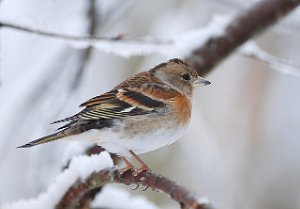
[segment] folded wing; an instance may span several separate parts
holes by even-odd
[[[66,128],[70,125],[78,121],[93,120],[106,120],[122,118],[130,116],[142,115],[154,113],[161,109],[165,107],[165,103],[159,100],[151,98],[147,96],[140,92],[127,89],[117,89],[93,98],[87,101],[80,105],[86,107],[82,111],[75,115],[71,117],[59,120],[52,123],[64,122],[68,122],[70,123],[58,129]]]

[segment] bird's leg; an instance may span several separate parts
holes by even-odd
[[[120,170],[121,175],[127,172],[127,171],[131,171],[135,170],[134,166],[124,157],[121,157],[124,162],[125,162],[126,166]]]
[[[136,171],[137,175],[138,175],[144,172],[149,170],[149,168],[136,154],[131,150],[129,150],[130,155],[138,162],[140,162],[138,163],[142,166]]]

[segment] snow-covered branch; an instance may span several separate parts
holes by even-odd
[[[84,48],[93,47],[106,53],[109,53],[127,58],[138,55],[148,55],[154,53],[158,53],[170,57],[185,57],[189,55],[192,50],[196,49],[205,43],[209,38],[222,35],[225,29],[231,20],[232,16],[228,15],[215,15],[207,26],[189,31],[166,40],[159,40],[152,37],[146,37],[134,39],[121,35],[114,37],[100,37],[92,35],[86,36],[79,36],[50,32],[45,30],[35,29],[28,26],[23,26],[11,23],[3,22],[0,21],[0,28],[3,27],[21,31],[51,38],[54,38],[70,45],[76,48]]]
[[[105,37],[90,35],[83,36],[81,35],[72,35],[61,33],[53,32],[41,29],[34,28],[29,26],[23,26],[18,24],[6,22],[4,21],[0,21],[0,28],[3,27],[12,29],[29,33],[56,39],[60,40],[69,41],[74,41],[70,43],[78,43],[78,47],[79,46],[83,43],[83,47],[93,46],[96,42],[104,41],[115,42],[130,41],[140,43],[140,42],[144,42],[154,44],[167,44],[169,43],[165,42],[157,40],[153,40],[145,38],[137,39],[134,40],[127,37],[126,35],[120,34],[116,36],[112,37]]]
[[[223,60],[230,54],[238,47],[254,36],[266,29],[275,23],[298,6],[300,4],[300,0],[264,0],[260,1],[252,7],[245,11],[242,11],[228,26],[223,34],[217,37],[213,37],[207,40],[204,45],[195,50],[188,56],[186,58],[187,61],[192,64],[201,76],[204,76],[210,72],[217,64]]]
[[[26,208],[37,209],[53,209],[60,199],[74,182],[75,182],[79,179],[85,179],[93,172],[112,167],[113,163],[111,159],[109,154],[105,152],[98,155],[74,157],[71,162],[68,169],[65,169],[63,173],[58,176],[56,180],[47,190],[47,191],[39,195],[38,197],[26,200],[21,200],[8,204],[3,205],[1,209],[22,209]]]
[[[113,167],[113,162],[110,156],[107,152],[101,152],[101,154],[89,156],[81,156],[73,158],[68,168],[67,168],[59,175],[54,183],[49,187],[47,191],[39,195],[38,197],[26,200],[21,200],[2,206],[3,209],[22,209],[26,208],[37,209],[43,208],[44,209],[57,209],[86,208],[85,206],[89,205],[93,199],[95,194],[102,189],[103,186],[110,183],[119,183],[127,185],[134,184],[140,184],[150,188],[153,190],[168,194],[174,200],[188,208],[197,209],[201,209],[208,208],[208,203],[192,196],[190,192],[167,178],[150,171],[135,175],[133,171],[129,171],[123,174],[121,174],[117,168]],[[145,200],[138,208],[147,208],[156,209],[156,207],[150,205],[152,204]],[[129,202],[135,198],[130,198],[130,201],[125,202],[118,202],[125,208],[131,208]],[[103,201],[97,201],[98,196],[93,204],[97,206],[103,206]],[[109,207],[113,207],[115,203],[110,196]],[[91,193],[95,193],[92,198],[88,198]],[[117,190],[113,192],[121,192]]]
[[[134,56],[135,55],[148,54],[156,52],[163,52],[165,47],[168,47],[172,45],[171,41],[167,41],[157,40],[153,38],[149,37],[140,38],[136,39],[131,38],[125,35],[120,34],[114,37],[104,37],[96,36],[92,34],[83,36],[79,35],[70,35],[62,33],[52,32],[46,30],[34,28],[29,26],[23,26],[18,24],[0,21],[0,28],[6,28],[24,32],[55,39],[67,43],[76,48],[87,48],[92,46],[107,53],[110,53],[121,56],[126,57]]]
[[[247,57],[253,58],[268,65],[268,66],[277,71],[284,74],[288,74],[300,77],[300,67],[286,60],[282,59],[279,58],[270,54],[262,49],[253,41],[249,41],[239,49],[239,54],[240,54]]]
[[[99,50],[109,53],[127,58],[132,56],[141,55],[148,55],[154,53],[158,53],[170,57],[183,57],[197,69],[199,75],[203,76],[210,72],[215,66],[229,55],[238,47],[251,38],[272,25],[299,5],[300,0],[265,0],[259,2],[248,10],[242,12],[235,18],[227,15],[215,16],[207,26],[202,28],[193,30],[169,39],[170,40],[159,40],[152,37],[146,37],[135,39],[120,35],[113,37],[100,37],[92,35],[82,36],[62,34],[20,25],[0,21],[0,27],[4,27],[30,33],[57,39],[69,44],[74,47],[81,48],[86,48],[92,46]]]
[[[162,192],[168,195],[184,207],[184,208],[201,209],[209,208],[209,205],[198,200],[187,190],[174,182],[165,177],[150,171],[144,172],[136,176],[133,171],[128,171],[122,175],[117,168],[109,168],[96,172],[92,173],[85,181],[78,181],[72,185],[72,186],[65,194],[56,207],[56,209],[74,208],[82,203],[81,202],[84,196],[93,190],[98,189],[108,183],[121,183],[127,185],[134,184],[138,185],[141,184],[147,188],[148,187],[156,191]]]

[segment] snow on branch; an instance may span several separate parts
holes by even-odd
[[[92,46],[107,53],[111,53],[119,56],[128,57],[136,55],[140,55],[147,54],[159,51],[161,47],[168,47],[171,43],[164,41],[156,40],[150,37],[146,37],[137,39],[130,38],[125,35],[118,35],[114,37],[102,37],[91,35],[85,36],[75,35],[71,35],[60,33],[47,31],[42,29],[38,29],[28,26],[22,26],[15,23],[11,23],[0,21],[0,28],[7,28],[32,34],[55,39],[67,43],[75,48],[86,48]]]
[[[187,56],[193,50],[197,48],[207,41],[209,38],[222,35],[226,27],[231,20],[231,16],[227,15],[215,15],[207,26],[202,28],[196,29],[174,37],[168,40],[159,40],[152,37],[145,37],[137,39],[130,38],[123,35],[119,35],[115,37],[100,37],[91,35],[87,36],[79,36],[63,34],[54,32],[50,32],[45,30],[37,29],[31,27],[18,25],[13,23],[1,22],[0,20],[0,27],[8,28],[38,35],[56,39],[67,43],[76,48],[86,48],[91,46],[106,53],[110,53],[119,56],[127,58],[138,55],[148,55],[153,53],[157,53],[173,57],[180,57]]]
[[[75,208],[76,205],[79,205],[85,195],[92,190],[100,188],[106,184],[111,183],[119,183],[127,185],[133,184],[137,185],[141,184],[147,188],[149,187],[153,190],[157,191],[162,192],[169,195],[172,199],[176,201],[180,204],[185,208],[200,209],[206,209],[210,208],[206,201],[202,202],[196,198],[186,189],[165,177],[157,174],[151,171],[144,172],[137,175],[131,169],[122,175],[117,168],[107,168],[109,169],[104,169],[98,172],[94,172],[84,181],[78,181],[74,184],[70,188],[65,194],[58,204],[55,209]]]
[[[134,184],[141,184],[154,190],[168,194],[173,199],[187,208],[198,209],[207,209],[209,205],[206,201],[199,200],[192,196],[189,191],[167,178],[150,171],[144,172],[137,175],[132,171],[121,174],[119,170],[113,166],[113,162],[110,156],[107,152],[102,152],[98,155],[74,157],[70,164],[56,180],[55,183],[50,186],[47,191],[39,195],[38,197],[27,200],[19,200],[19,201],[3,205],[2,209],[24,209],[28,208],[33,209],[60,209],[83,208],[88,204],[90,204],[91,199],[85,197],[92,191],[98,191],[105,185],[109,183],[119,183],[127,185]],[[118,190],[114,190],[113,193],[117,192],[123,196],[124,202],[117,201],[119,205],[122,204],[124,208],[131,208],[132,205],[137,206],[142,209],[156,209],[158,208],[144,199],[132,198]],[[110,207],[115,205],[112,197],[106,203],[97,197],[95,202],[92,204],[99,206],[105,204]],[[85,202],[86,199],[88,203]]]
[[[92,46],[99,50],[119,56],[127,58],[138,55],[148,55],[154,53],[158,53],[170,57],[183,57],[196,68],[200,76],[204,76],[208,73],[219,63],[235,50],[239,46],[276,22],[294,9],[300,4],[300,0],[264,0],[259,2],[249,9],[241,12],[238,16],[233,18],[232,16],[224,15],[215,16],[206,27],[190,31],[167,40],[159,40],[152,37],[147,37],[135,39],[120,35],[113,37],[81,36],[61,34],[5,22],[0,22],[0,27],[4,27],[21,31],[57,39],[69,44],[74,47],[81,48],[86,48]],[[279,72],[295,72],[295,70],[279,67],[283,69]],[[276,63],[280,65],[281,62]]]
[[[86,179],[92,172],[96,172],[102,169],[105,169],[114,165],[111,159],[109,153],[103,152],[98,155],[86,156],[82,156],[74,157],[71,162],[69,168],[64,171],[48,189],[47,191],[41,194],[37,198],[33,198],[28,200],[21,200],[8,204],[3,205],[1,208],[4,209],[24,209],[28,208],[33,209],[51,209],[55,208],[55,206],[71,185],[79,179]]]
[[[213,37],[207,40],[202,46],[195,50],[188,56],[186,57],[186,61],[192,64],[197,71],[200,76],[204,76],[210,72],[215,66],[223,60],[230,54],[238,47],[259,33],[265,30],[283,17],[289,13],[294,9],[300,4],[300,0],[261,0],[247,10],[241,11],[239,15],[233,19],[233,21],[228,25],[223,34],[217,37]]]
[[[295,64],[283,59],[281,59],[270,54],[262,49],[253,41],[248,41],[247,43],[242,46],[239,50],[239,53],[244,56],[256,59],[268,65],[273,69],[279,71],[280,73],[293,75],[299,77],[300,77],[300,67],[296,65]]]
[[[158,207],[154,204],[141,195],[132,195],[125,189],[123,189],[117,188],[111,185],[107,185],[101,189],[101,193],[98,194],[91,204],[90,208],[97,209],[95,208],[102,209],[107,208],[114,209],[158,209]]]

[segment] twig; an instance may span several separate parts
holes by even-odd
[[[296,64],[289,61],[272,55],[262,49],[253,41],[249,41],[238,50],[238,55],[240,55],[257,60],[267,65],[271,68],[284,74],[289,74],[300,77],[300,66],[296,65]]]
[[[87,47],[82,50],[84,51],[80,51],[80,54],[78,67],[76,71],[75,72],[74,79],[71,84],[71,88],[69,89],[73,90],[76,89],[79,85],[83,74],[87,64],[93,52],[93,50],[92,46]],[[89,4],[87,13],[88,19],[88,32],[89,36],[93,36],[96,34],[97,26],[97,17],[98,17],[97,13],[95,0],[89,0],[88,3]]]
[[[121,174],[118,169],[113,168],[111,169],[105,169],[98,172],[93,173],[84,181],[79,181],[74,184],[65,194],[61,200],[54,209],[70,209],[77,208],[80,204],[81,199],[89,192],[96,189],[101,187],[108,183],[119,183],[127,185],[132,184],[141,184],[149,187],[156,191],[162,192],[169,195],[173,199],[179,203],[183,208],[200,209],[205,209],[209,208],[209,205],[197,202],[197,199],[192,196],[189,191],[172,181],[167,178],[150,171],[144,172],[138,175],[134,175],[133,171],[129,171],[124,174]]]
[[[193,65],[199,74],[199,75],[204,76],[208,74],[216,65],[224,59],[235,50],[235,49],[258,33],[266,29],[297,7],[300,3],[300,0],[264,0],[259,2],[249,9],[240,13],[226,29],[224,34],[220,36],[209,39],[203,46],[198,49],[194,50],[192,54],[185,59]]]
[[[21,31],[39,35],[57,39],[61,39],[67,41],[76,41],[85,43],[89,46],[93,45],[93,42],[101,41],[116,42],[128,41],[132,43],[142,43],[158,45],[165,44],[167,45],[170,44],[168,41],[156,40],[152,38],[150,38],[144,37],[146,38],[133,39],[123,34],[119,34],[113,37],[105,37],[90,35],[83,36],[77,35],[69,35],[61,33],[52,32],[34,28],[27,26],[22,26],[17,24],[6,22],[0,20],[0,28],[4,27]]]

